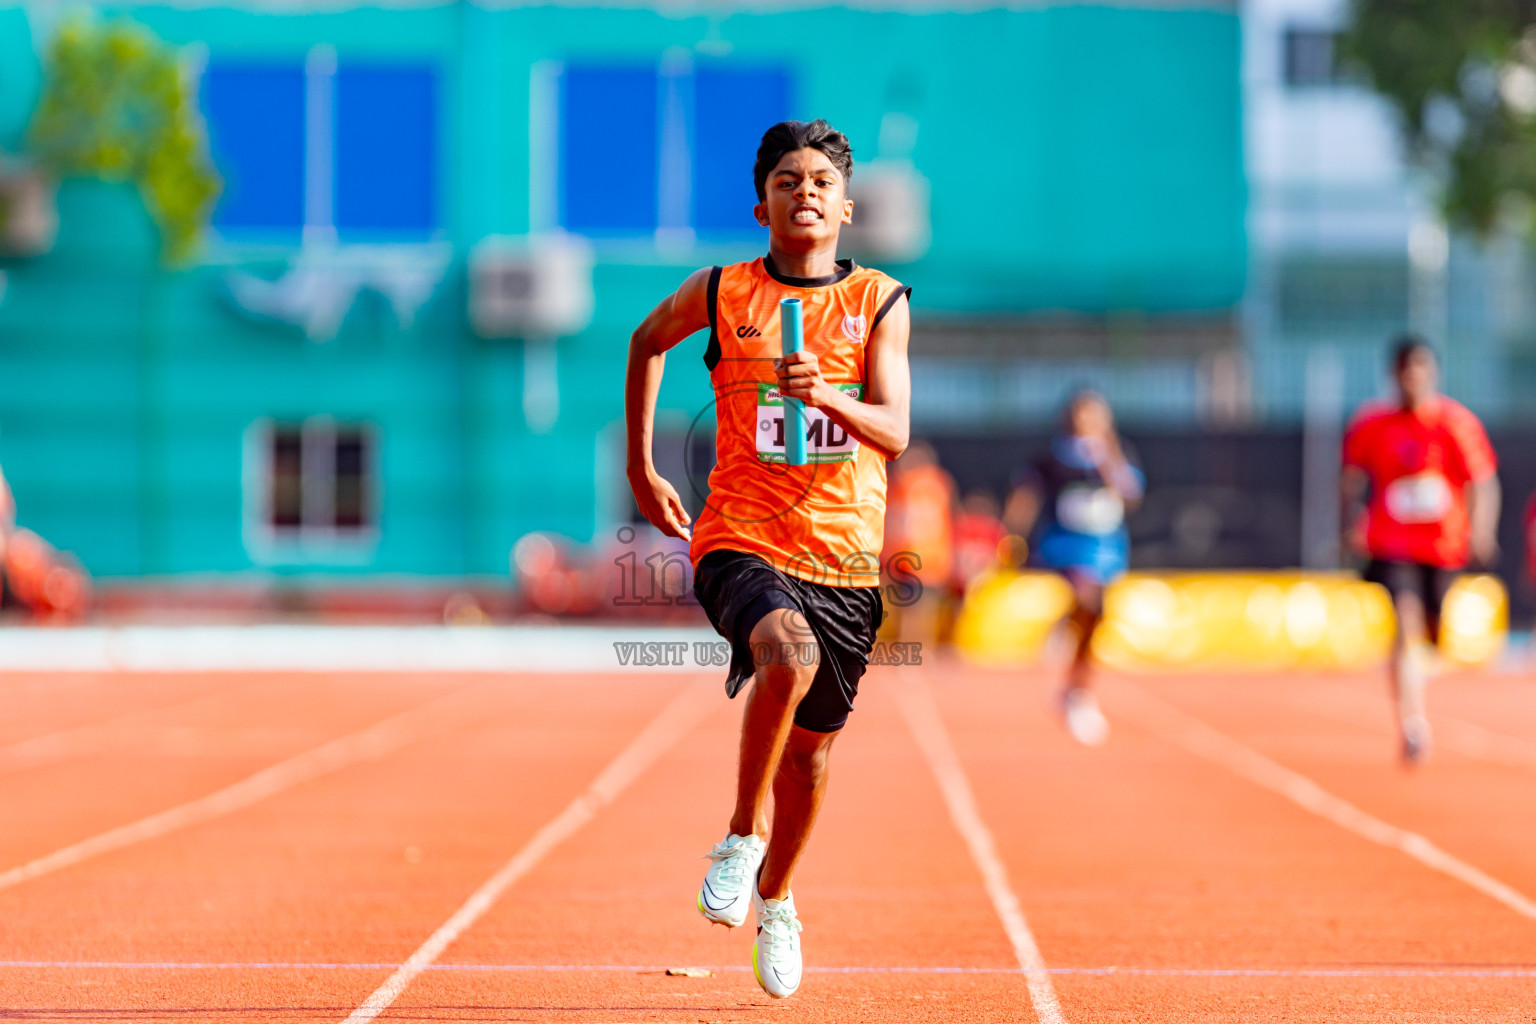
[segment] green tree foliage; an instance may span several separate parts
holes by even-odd
[[[1344,54],[1399,111],[1411,155],[1439,179],[1443,209],[1450,222],[1486,235],[1496,226],[1500,213],[1512,199],[1530,205],[1536,198],[1536,0],[1354,0],[1352,23],[1344,38]]]
[[[40,164],[58,176],[80,175],[135,183],[160,231],[163,258],[172,264],[189,258],[208,219],[222,185],[207,155],[200,120],[174,50],[140,26],[124,21],[79,20],[66,24],[54,38],[46,58],[44,91],[29,130],[29,143]]]

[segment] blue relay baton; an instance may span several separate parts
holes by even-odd
[[[793,466],[807,465],[805,412],[801,401],[781,394],[781,400],[783,408],[786,463]],[[803,309],[801,299],[787,298],[780,301],[781,327],[781,351],[784,356],[803,350]]]

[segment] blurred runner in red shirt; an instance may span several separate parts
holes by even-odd
[[[1526,547],[1526,567],[1528,582],[1536,588],[1536,494],[1533,494],[1527,504],[1523,521],[1523,534]]]
[[[954,525],[953,593],[957,600],[962,597],[972,581],[1000,563],[999,548],[1007,537],[1007,530],[1001,519],[1001,508],[996,498],[988,491],[978,489],[968,492],[962,501]]]
[[[1347,523],[1354,523],[1353,540],[1370,557],[1363,578],[1383,585],[1392,595],[1398,626],[1390,665],[1401,730],[1403,758],[1411,765],[1428,757],[1431,735],[1425,712],[1426,671],[1416,654],[1418,644],[1437,641],[1443,600],[1457,573],[1472,562],[1491,567],[1497,555],[1496,536],[1500,499],[1495,456],[1479,419],[1463,406],[1438,392],[1438,364],[1433,350],[1422,340],[1406,336],[1394,349],[1393,366],[1398,394],[1394,403],[1368,403],[1358,412],[1344,439],[1342,484]]]

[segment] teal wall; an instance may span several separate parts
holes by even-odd
[[[735,59],[779,62],[794,69],[800,116],[825,116],[849,134],[860,156],[872,156],[882,115],[896,110],[920,124],[913,161],[933,184],[933,247],[921,261],[889,270],[914,287],[917,317],[1043,310],[1182,312],[1231,309],[1245,279],[1237,16],[1224,10],[1067,6],[917,16],[837,9],[814,12],[829,59],[805,59],[806,11],[683,17],[642,10],[535,7],[494,10],[452,5],[305,14],[137,5],[124,11],[175,44],[205,43],[212,59],[261,55],[298,59],[315,43],[334,44],[342,61],[363,57],[431,61],[443,73],[439,173],[444,229],[459,258],[480,236],[528,231],[528,70],[536,59],[655,58],[666,48],[723,39]],[[664,256],[643,248],[598,246],[596,318],[586,332],[560,341],[561,418],[554,432],[536,436],[523,425],[521,344],[475,340],[465,329],[463,267],[457,262],[412,329],[402,331],[380,301],[364,298],[333,342],[236,317],[220,293],[225,265],[274,256],[222,242],[209,248],[207,265],[171,272],[155,266],[153,230],[128,187],[66,181],[60,195],[62,238],[48,257],[4,263],[11,285],[0,307],[0,460],[17,493],[22,519],[103,575],[243,570],[253,566],[241,536],[241,440],[252,420],[326,413],[377,425],[382,463],[381,539],[362,565],[291,562],[276,571],[503,573],[509,548],[527,530],[550,529],[584,540],[601,527],[601,434],[620,417],[623,357],[629,331],[649,307],[694,267],[757,255],[760,240]],[[0,7],[0,147],[16,149],[39,84],[33,27],[20,9]],[[709,401],[700,340],[677,349],[662,395],[663,414],[679,422]]]

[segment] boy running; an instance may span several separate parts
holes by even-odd
[[[1070,735],[1079,742],[1093,747],[1106,742],[1110,728],[1089,686],[1092,636],[1102,618],[1104,589],[1129,568],[1129,536],[1125,523],[1127,513],[1138,505],[1145,489],[1142,473],[1128,457],[1118,436],[1107,400],[1097,392],[1082,389],[1071,397],[1047,449],[1019,475],[1005,511],[1005,523],[1019,534],[1030,536],[1029,565],[1059,572],[1073,587],[1074,603],[1066,618],[1076,630],[1073,658],[1061,697],[1061,712]]]
[[[1417,659],[1417,647],[1438,641],[1442,603],[1456,575],[1472,559],[1490,566],[1497,555],[1496,534],[1500,502],[1495,455],[1479,419],[1462,405],[1438,393],[1438,365],[1432,348],[1410,335],[1399,342],[1392,353],[1397,395],[1394,403],[1367,403],[1357,414],[1344,437],[1342,486],[1347,523],[1354,523],[1364,502],[1362,545],[1370,560],[1363,577],[1388,589],[1398,620],[1390,668],[1399,719],[1403,760],[1411,766],[1429,755],[1431,735],[1425,712],[1426,672]]]
[[[724,839],[714,846],[696,905],[708,920],[734,927],[755,911],[754,972],[765,992],[779,999],[793,994],[801,979],[800,927],[789,885],[825,793],[829,751],[848,717],[883,614],[879,587],[887,460],[901,455],[909,438],[908,289],[878,271],[835,259],[840,226],[851,221],[854,203],[846,197],[853,162],[848,140],[824,121],[777,123],[763,135],[754,170],[757,221],[769,229],[768,255],[750,262],[698,270],[652,311],[632,336],[626,378],[629,479],[641,513],[666,534],[688,539],[690,520],[673,485],[658,475],[652,461],[652,422],[667,351],[697,331],[710,329],[705,361],[710,370],[717,415],[716,457],[707,504],[690,538],[696,594],[716,630],[733,645],[726,692],[733,697],[752,679],[742,726],[735,806]],[[785,464],[783,396],[798,398],[805,407],[808,465]],[[798,297],[804,309],[804,351],[782,356],[778,302]],[[771,828],[767,808],[770,786],[775,800]]]

